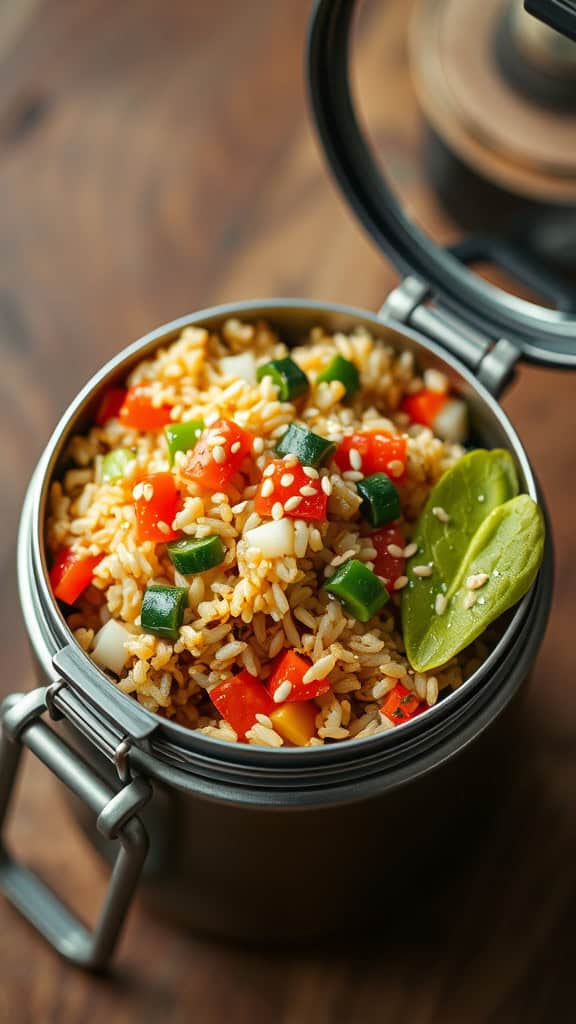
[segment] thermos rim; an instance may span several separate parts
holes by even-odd
[[[226,785],[264,787],[273,791],[286,785],[287,772],[294,783],[299,775],[304,786],[314,784],[307,776],[312,771],[318,785],[340,776],[343,765],[349,774],[370,774],[372,759],[380,760],[382,772],[387,756],[410,758],[410,751],[433,745],[431,738],[455,718],[465,717],[471,703],[499,674],[499,664],[519,641],[528,617],[533,618],[535,605],[544,603],[539,634],[544,630],[550,587],[544,577],[551,574],[551,547],[546,548],[546,566],[531,592],[520,602],[497,645],[471,678],[423,717],[382,735],[311,749],[272,750],[223,742],[201,735],[146,711],[158,726],[147,752],[134,750],[133,758],[141,758],[151,774],[159,773],[162,762],[170,775],[175,760],[182,759],[176,774],[182,783],[187,771],[200,775],[227,778]],[[33,601],[42,620],[43,634],[33,638],[33,646],[41,648],[45,667],[59,648],[75,642],[48,588],[42,538],[47,490],[61,445],[70,428],[106,381],[120,376],[130,362],[148,350],[153,350],[187,325],[220,320],[233,315],[271,317],[282,314],[338,318],[367,323],[376,331],[389,330],[436,357],[455,371],[486,404],[504,429],[525,480],[527,493],[542,502],[529,462],[515,430],[492,395],[479,383],[470,370],[432,341],[403,324],[354,307],[311,300],[276,298],[225,304],[197,312],[165,324],[122,350],[93,376],[68,407],[49,440],[30,485],[19,538],[19,580],[24,608]],[[112,685],[85,654],[86,670],[97,674],[106,688]]]

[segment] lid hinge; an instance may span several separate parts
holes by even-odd
[[[415,277],[407,276],[389,295],[378,314],[384,319],[392,319],[415,328],[455,356],[474,372],[480,381],[493,395],[498,396],[513,377],[514,367],[521,354],[519,349],[505,338],[495,340],[467,323],[433,299],[431,289],[427,283]]]

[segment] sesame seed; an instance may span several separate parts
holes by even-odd
[[[214,506],[228,502],[228,496],[223,492],[215,492],[211,498],[211,502]]]
[[[231,511],[235,514],[238,515],[245,511],[248,505],[248,501],[244,500],[231,507]]]
[[[493,572],[493,576],[496,577],[498,577],[500,574],[498,570],[496,568]]]
[[[402,589],[407,585],[409,581],[407,576],[400,576],[395,580],[393,587],[396,592]]]
[[[469,576],[466,581],[466,586],[468,590],[473,591],[479,589],[485,585],[489,578],[488,574],[484,573],[477,573]]]
[[[281,476],[280,481],[281,486],[286,488],[291,486],[294,482],[294,475],[290,473],[286,473]]]
[[[272,463],[265,468],[263,475],[265,477],[269,477],[273,475],[275,471],[275,467]]]
[[[480,503],[484,503],[485,501],[485,495],[482,494],[477,497],[477,501]]]
[[[154,495],[154,486],[148,482],[143,485],[142,491],[142,495],[147,502],[151,501]]]
[[[443,594],[439,593],[436,597],[435,606],[435,610],[437,615],[441,615],[445,612],[447,602],[446,598]]]
[[[440,522],[447,523],[450,521],[450,517],[444,508],[437,506],[432,508],[432,513]]]
[[[362,469],[362,458],[359,451],[355,448],[351,448],[349,451],[349,459],[350,465],[352,470],[359,471]]]
[[[417,551],[418,547],[416,543],[409,543],[403,550],[403,557],[408,558],[412,557]]]
[[[163,534],[170,534],[170,526],[164,521],[160,520],[156,523],[158,528]]]
[[[268,497],[272,495],[275,489],[273,481],[268,477],[263,481],[260,492],[262,497]]]
[[[139,482],[133,489],[132,493],[134,500],[138,501],[142,498],[143,494],[143,483]]]
[[[336,567],[342,564],[350,558],[354,557],[356,555],[356,551],[354,548],[350,548],[341,554],[336,556],[331,560],[330,565]]]
[[[329,497],[332,493],[332,486],[331,482],[328,477],[323,477],[321,480],[321,486],[324,493]]]
[[[477,598],[477,594],[473,591],[469,591],[464,598],[463,605],[466,610],[470,610],[476,602]]]
[[[225,463],[226,458],[226,453],[224,448],[220,445],[216,445],[212,451],[212,457],[215,462],[219,464]]]
[[[310,497],[315,496],[319,493],[317,488],[309,485],[305,485],[301,487],[299,492],[301,496],[306,497]]]
[[[403,474],[404,470],[404,464],[399,460],[393,460],[388,463],[388,468],[393,477],[399,478]]]
[[[304,466],[303,469],[304,474],[311,479],[318,479],[319,475],[318,471],[315,468],[311,467]]]
[[[295,465],[299,462],[297,456],[292,453],[288,453],[283,456],[283,461],[287,467]]]
[[[264,451],[264,439],[261,437],[255,437],[252,444],[253,452],[258,455]]]
[[[273,520],[279,520],[283,518],[284,512],[284,508],[281,502],[275,502],[272,508],[271,512]]]
[[[230,449],[231,453],[235,454],[239,451],[241,447],[241,441],[237,441],[232,444]]]
[[[223,435],[219,434],[215,434],[208,437],[208,443],[210,447],[214,447],[216,445],[224,445],[227,439]]]
[[[430,577],[433,572],[433,567],[426,565],[418,565],[413,568],[414,575],[421,577]]]
[[[361,471],[350,470],[342,473],[342,478],[346,481],[353,482],[357,482],[363,479],[364,475]]]
[[[303,499],[301,495],[294,495],[287,500],[284,504],[284,511],[288,512],[293,511],[299,506]]]
[[[389,544],[387,547],[387,552],[393,557],[398,558],[403,557],[403,548],[402,548],[395,544]]]
[[[257,721],[262,725],[268,728],[273,728],[273,724],[271,719],[267,715],[260,713],[256,713],[255,717]]]
[[[282,704],[283,701],[288,700],[288,698],[292,692],[292,683],[286,678],[283,683],[281,683],[277,690],[274,691],[274,695],[272,698],[275,704]]]

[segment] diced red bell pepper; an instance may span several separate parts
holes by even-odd
[[[262,683],[243,669],[241,672],[210,690],[210,697],[213,703],[222,716],[232,727],[240,739],[245,739],[246,733],[255,723],[257,714],[263,714],[269,716],[276,706]]]
[[[173,476],[169,471],[145,476],[136,485],[133,492],[135,496],[134,503],[137,527],[137,536],[140,541],[150,540],[157,542],[163,542],[172,540],[179,536],[178,532],[173,530],[171,525],[180,507],[180,496]]]
[[[52,567],[49,573],[49,578],[54,596],[68,605],[72,605],[91,582],[94,570],[103,558],[104,554],[93,556],[80,556],[68,547],[61,547],[57,553]]]
[[[362,471],[365,476],[380,472],[384,473],[395,480],[400,480],[405,475],[407,456],[407,438],[400,436],[393,435],[381,430],[376,431],[360,432],[345,437],[339,445],[335,455],[335,460],[342,472],[352,469],[350,461],[350,450],[355,449],[359,454],[362,460]]]
[[[270,516],[275,503],[281,503],[285,516],[314,521],[325,521],[327,517],[326,511],[328,498],[321,486],[320,478],[311,478],[299,463],[289,464],[282,460],[276,460],[268,465],[274,469],[263,477],[255,498],[255,511],[262,516]],[[291,498],[299,498],[298,502],[290,503]]]
[[[428,389],[422,389],[414,394],[405,396],[400,407],[406,413],[414,423],[424,425],[433,429],[436,418],[450,399],[447,393],[435,391]]]
[[[131,387],[127,390],[124,401],[119,412],[120,421],[126,427],[143,431],[153,431],[162,429],[165,425],[171,421],[171,406],[165,404],[158,406],[152,405],[152,392],[150,387],[144,384]]]
[[[273,669],[268,684],[268,690],[272,698],[283,683],[288,682],[292,686],[289,694],[283,698],[283,702],[297,702],[309,700],[326,693],[330,688],[330,684],[324,677],[305,684],[303,677],[312,665],[312,661],[293,650],[287,650],[278,656],[273,664]]]
[[[253,437],[250,432],[245,430],[232,421],[224,419],[220,419],[204,430],[193,449],[181,468],[181,474],[208,490],[220,490],[235,476],[251,449]]]
[[[389,593],[393,592],[395,581],[404,575],[406,562],[404,557],[391,554],[388,550],[390,544],[404,550],[405,542],[401,529],[395,524],[376,531],[369,536],[377,553],[374,563],[374,572],[384,579]]]
[[[125,400],[127,392],[125,388],[109,388],[104,394],[101,400],[95,419],[97,425],[102,426],[110,419],[118,417]]]
[[[406,688],[399,682],[387,696],[381,708],[382,713],[394,724],[400,724],[412,718],[422,710],[421,706],[422,702],[416,693]]]

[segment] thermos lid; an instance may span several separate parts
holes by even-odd
[[[390,185],[382,174],[356,113],[350,81],[350,46],[352,19],[357,4],[352,0],[316,0],[310,24],[308,44],[308,80],[311,105],[319,136],[331,168],[345,196],[370,234],[403,276],[408,275],[426,284],[434,298],[467,325],[496,339],[504,338],[511,342],[527,361],[553,367],[576,368],[576,290],[543,268],[538,283],[540,291],[554,302],[556,309],[548,308],[515,296],[486,281],[473,271],[465,262],[488,256],[491,261],[514,271],[513,259],[518,261],[518,279],[526,279],[521,254],[511,252],[503,240],[491,239],[460,244],[451,250],[436,243],[410,218]]]

